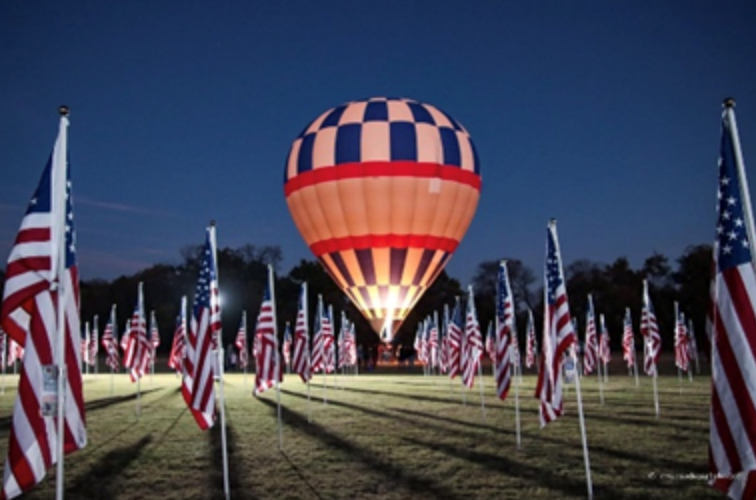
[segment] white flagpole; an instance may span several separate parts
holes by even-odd
[[[274,276],[272,264],[268,264],[268,277],[271,296],[273,321],[274,326],[275,358],[275,378],[277,411],[278,429],[278,444],[279,450],[283,450],[282,433],[282,412],[280,400],[281,368],[279,345],[278,338],[276,306]]]
[[[521,425],[520,421],[519,398],[519,386],[521,383],[521,374],[520,377],[514,384],[515,392],[515,415],[516,431],[516,435],[517,449],[519,450],[521,447]],[[516,366],[514,371],[516,376]]]
[[[0,364],[2,367],[2,383],[0,387],[0,394],[4,394],[5,392],[6,379],[7,351],[8,337],[7,333],[3,332],[2,347],[0,351],[0,356],[2,356],[2,360],[0,360]]]
[[[224,355],[222,329],[222,321],[221,328],[216,333],[216,339],[218,347],[216,358],[216,364],[218,375],[218,395],[221,421],[222,459],[225,500],[230,500],[229,469],[228,464],[227,441],[224,387]],[[211,221],[208,229],[213,261],[213,265],[215,272],[215,278],[219,293],[218,297],[211,294],[210,299],[211,317],[213,309],[217,306],[218,312],[218,320],[221,321],[219,274],[217,255],[217,249],[215,221]],[[214,301],[218,301],[217,305]]]
[[[582,401],[580,383],[580,377],[575,375],[575,385],[580,427],[583,450],[586,475],[586,483],[588,496],[588,500],[593,500],[593,495],[592,480],[586,430]],[[574,343],[571,349],[571,354],[575,367],[577,362]]]
[[[138,287],[138,307],[140,319],[138,327],[142,324],[145,324],[146,329],[146,322],[144,319],[144,312],[143,289],[143,282],[139,282]],[[140,417],[141,413],[141,376],[137,377],[136,400],[136,413],[137,421]],[[136,340],[132,339],[132,342],[136,342]]]
[[[731,130],[730,136],[733,143],[733,148],[735,156],[735,161],[741,181],[741,192],[744,216],[746,220],[749,241],[753,242],[756,235],[756,231],[754,228],[754,222],[752,216],[752,209],[746,174],[735,116],[734,113],[735,101],[731,97],[724,100],[725,113]],[[756,252],[751,258],[756,264]]]
[[[99,374],[98,363],[99,342],[100,341],[99,334],[99,316],[95,314],[93,322],[94,326],[93,330],[94,340],[94,357],[93,361],[94,369],[95,374]]]
[[[85,322],[85,345],[84,349],[83,358],[85,370],[85,374],[89,375],[90,371],[90,351],[89,344],[91,341],[91,334],[89,322]]]
[[[248,390],[248,376],[249,352],[248,338],[247,323],[247,313],[244,309],[242,319],[242,325],[244,332],[244,345],[245,353],[247,357],[247,362],[243,368],[244,374],[244,381],[245,391]]]
[[[600,402],[601,405],[604,405],[603,382],[601,372],[601,361],[599,356],[597,353],[596,360],[596,367],[597,379],[599,388]]]
[[[485,423],[486,419],[485,403],[484,390],[484,383],[482,371],[482,358],[478,363],[478,375],[480,379],[480,388],[481,406],[483,422]]]
[[[117,333],[116,314],[116,304],[113,304],[111,308],[111,313],[110,322],[112,326],[112,333],[113,341],[116,346],[118,345],[119,341]],[[112,396],[114,392],[114,369],[111,365],[110,370],[110,395]]]
[[[638,387],[639,385],[639,378],[637,362],[637,355],[635,349],[634,342],[632,350],[633,349],[632,353],[633,359],[633,368],[635,380],[635,386]]]
[[[68,291],[64,285],[65,281],[62,278],[65,267],[65,234],[67,165],[67,133],[69,109],[62,105],[59,110],[61,116],[58,139],[54,150],[53,167],[51,173],[52,206],[53,224],[52,267],[53,287],[57,289],[58,294],[57,311],[57,379],[57,427],[56,456],[57,460],[56,489],[56,500],[63,500],[64,472],[64,448],[67,369],[65,355],[66,332],[65,323],[65,296]]]
[[[307,338],[306,345],[307,366],[309,367],[309,377],[306,383],[307,391],[307,407],[308,423],[311,423],[311,379],[313,375],[312,370],[311,353],[309,333],[308,300],[308,286],[306,280],[302,285],[302,303],[304,322],[304,326]]]

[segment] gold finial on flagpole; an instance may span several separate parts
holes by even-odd
[[[734,108],[736,103],[735,102],[734,98],[728,97],[729,98],[725,98],[723,102],[723,106],[726,108]]]
[[[69,107],[65,105],[61,105],[59,108],[59,114],[62,116],[68,116],[70,112],[70,111]]]

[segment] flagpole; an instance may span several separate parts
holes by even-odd
[[[521,449],[521,425],[520,421],[519,400],[519,386],[521,383],[521,378],[517,381],[516,381],[514,385],[515,391],[515,416],[516,430],[516,434],[517,450]],[[516,375],[516,366],[515,368],[515,377]]]
[[[248,345],[248,341],[247,318],[246,309],[243,312],[243,320],[242,318],[244,333],[244,348],[246,352],[247,361],[243,369],[244,371],[244,381],[245,391],[249,390],[248,389],[247,373],[249,361],[248,350],[249,352]]]
[[[637,356],[636,354],[634,342],[633,343],[633,349],[632,353],[633,357],[633,368],[635,380],[635,386],[638,387],[639,385],[639,379],[637,363]]]
[[[478,375],[480,379],[480,388],[481,406],[483,422],[485,423],[486,419],[485,403],[484,392],[484,383],[482,371],[482,358],[478,364]]]
[[[600,402],[601,405],[604,405],[604,400],[603,385],[601,373],[601,362],[597,352],[596,359],[596,367],[597,379],[599,388]]]
[[[136,399],[136,415],[138,421],[141,414],[141,380],[142,376],[140,372],[137,378]],[[143,290],[143,282],[140,281],[138,285],[138,307],[140,318],[144,321],[144,313]],[[143,323],[140,321],[136,328],[140,328],[141,324],[145,324],[146,329],[146,321]],[[135,338],[130,342],[137,342],[139,341]]]
[[[309,374],[306,384],[307,388],[307,407],[308,423],[311,423],[311,379],[313,375],[312,370],[311,356],[310,339],[308,330],[309,328],[308,305],[308,286],[306,280],[302,285],[302,301],[304,330],[306,334],[306,341],[305,345],[307,356],[307,363]]]
[[[214,308],[217,300],[218,320],[221,326],[217,332],[215,332],[218,347],[216,359],[218,374],[219,389],[218,389],[221,423],[222,455],[223,476],[224,484],[224,494],[226,500],[230,500],[229,469],[228,464],[227,441],[224,386],[224,356],[220,302],[219,271],[217,256],[217,249],[215,221],[213,219],[208,227],[216,283],[218,287],[218,296],[214,297],[211,293],[210,300],[210,316],[212,317]]]
[[[274,276],[272,264],[268,264],[268,277],[271,296],[273,323],[275,330],[274,334],[275,350],[275,372],[276,396],[277,409],[278,431],[278,446],[280,451],[283,451],[282,432],[282,411],[280,399],[280,386],[282,377],[278,337],[275,290]]]
[[[580,382],[580,377],[575,375],[575,385],[580,427],[586,475],[586,483],[588,498],[588,500],[593,500],[593,490],[587,438],[584,415],[582,402]],[[575,367],[577,362],[574,343],[571,348],[571,354]]]
[[[67,133],[69,109],[62,105],[59,109],[60,117],[59,138],[54,151],[53,166],[59,166],[58,170],[53,168],[51,174],[52,179],[53,223],[53,231],[57,230],[52,250],[54,257],[50,262],[54,267],[52,289],[57,289],[57,362],[58,366],[57,375],[57,426],[56,455],[57,459],[56,476],[56,500],[62,500],[64,495],[64,452],[66,388],[67,370],[65,355],[65,311],[64,307],[66,290],[62,279],[63,271],[65,267],[65,233],[66,201],[65,196],[66,190],[68,161],[67,148]],[[81,333],[75,332],[79,337]]]

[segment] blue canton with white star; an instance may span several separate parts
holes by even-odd
[[[556,249],[556,245],[553,232],[551,228],[547,228],[547,247],[546,271],[547,287],[547,300],[550,305],[554,305],[556,302],[556,294],[558,287],[562,284],[562,280],[560,270],[560,259]]]
[[[723,120],[719,168],[718,215],[718,221],[716,229],[717,264],[720,272],[751,261],[751,253],[748,239],[742,202],[740,181],[736,161],[732,132],[725,116]]]
[[[215,281],[215,271],[209,230],[206,237],[206,242],[204,247],[201,266],[197,284],[195,300],[194,305],[195,315],[199,316],[200,310],[204,308],[210,309],[210,284]]]

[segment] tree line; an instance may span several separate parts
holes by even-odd
[[[682,310],[693,323],[699,349],[707,350],[705,327],[711,264],[711,245],[689,246],[673,264],[666,256],[656,253],[647,258],[639,269],[632,269],[625,256],[608,265],[583,259],[572,262],[564,269],[571,314],[578,322],[581,339],[584,332],[588,293],[592,293],[596,315],[604,313],[614,352],[621,349],[622,326],[626,307],[631,308],[637,347],[640,347],[639,326],[642,303],[642,281],[648,280],[650,294],[659,324],[664,350],[673,349],[674,301],[678,301]],[[378,338],[362,315],[336,285],[317,260],[302,260],[285,274],[279,273],[283,254],[279,247],[245,245],[238,248],[218,249],[218,269],[224,346],[233,343],[238,330],[243,309],[248,313],[248,331],[252,333],[267,279],[267,265],[271,264],[276,272],[276,307],[279,335],[283,335],[286,322],[295,323],[301,282],[308,282],[309,316],[312,324],[318,295],[322,295],[325,303],[333,305],[335,315],[345,312],[348,319],[355,322],[358,344],[368,348],[379,343]],[[118,330],[120,334],[136,303],[138,282],[144,282],[146,315],[154,311],[159,328],[161,341],[158,351],[165,354],[169,351],[182,295],[187,295],[190,310],[198,276],[202,245],[181,248],[181,262],[175,265],[156,264],[130,276],[122,276],[111,281],[96,279],[81,281],[81,325],[99,315],[99,332],[103,331],[113,303],[117,306]],[[437,310],[441,315],[445,303],[452,308],[456,299],[460,297],[463,309],[465,292],[458,280],[443,271],[414,307],[395,336],[395,344],[412,345],[418,323]],[[536,274],[520,260],[508,258],[508,269],[515,302],[517,324],[523,346],[528,307],[532,310],[540,339],[543,305],[543,285],[536,282]],[[479,322],[484,333],[489,323],[494,321],[498,261],[484,261],[478,265],[472,282]],[[5,272],[0,270],[0,284],[4,284]]]

